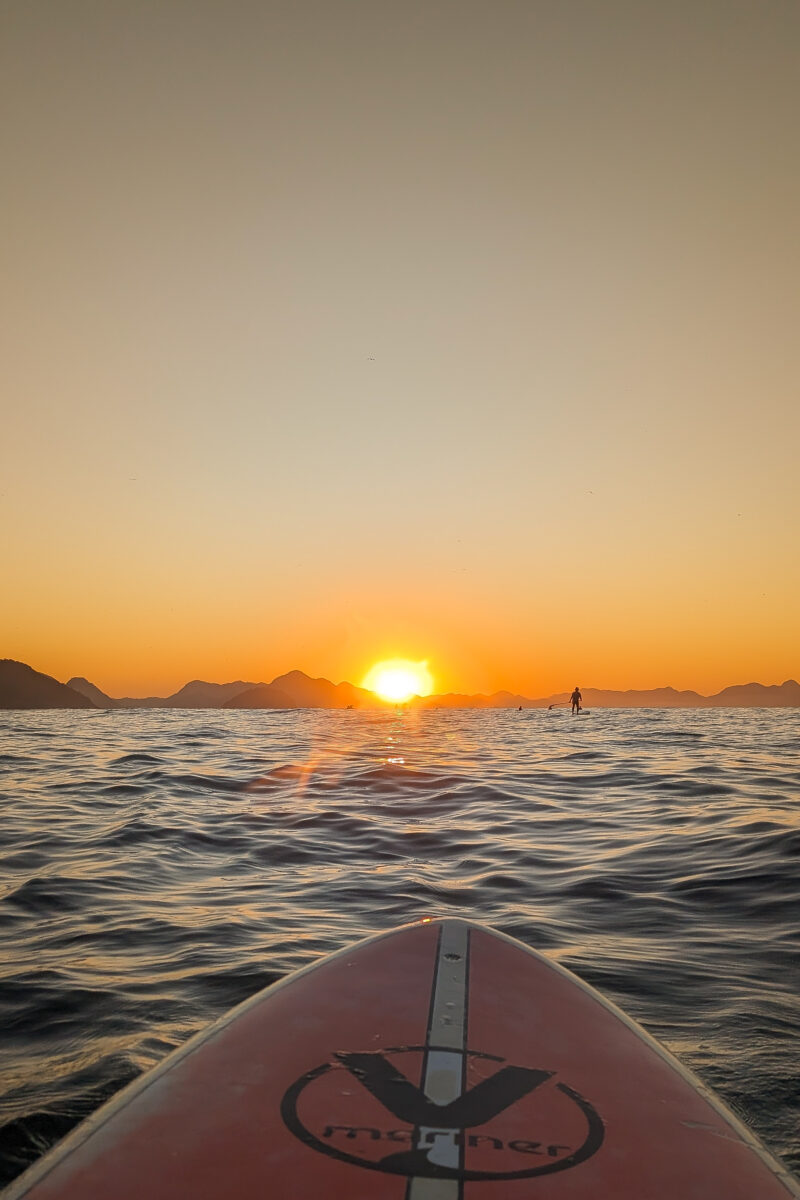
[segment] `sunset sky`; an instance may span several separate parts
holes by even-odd
[[[799,450],[800,446],[800,5],[792,0],[562,0],[348,0],[119,0],[9,0],[0,11],[2,437],[0,441],[0,652],[62,679],[83,674],[112,695],[166,694],[191,679],[268,681],[288,668],[359,683],[375,660],[403,656],[428,663],[438,691],[517,690],[532,697],[582,687],[691,687],[708,694],[732,683],[800,678]]]

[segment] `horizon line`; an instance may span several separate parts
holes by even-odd
[[[380,703],[391,707],[395,702],[386,700],[373,690],[344,679],[337,683],[321,675],[311,675],[298,667],[281,673],[266,681],[228,680],[221,682],[195,677],[165,695],[158,694],[113,696],[84,676],[72,675],[67,681],[61,681],[19,660],[4,657],[0,662],[18,665],[68,687],[74,682],[83,682],[109,700],[117,702],[140,700],[144,701],[171,700],[194,684],[223,689],[239,683],[243,685],[241,695],[248,691],[271,686],[296,674],[313,683],[326,684],[335,688],[350,688],[374,697]],[[655,693],[667,693],[696,697],[701,700],[711,700],[728,692],[756,688],[767,690],[779,690],[788,686],[800,687],[793,677],[787,676],[782,682],[766,684],[755,680],[727,685],[715,692],[704,694],[693,688],[677,688],[668,683],[649,687],[612,687],[585,686],[580,689],[587,694],[644,695]],[[570,694],[569,689],[542,695],[532,695],[503,688],[490,692],[449,691],[411,694],[402,704],[455,697],[489,700],[501,696],[531,704],[558,702]]]

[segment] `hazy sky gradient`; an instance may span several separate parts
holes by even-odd
[[[800,250],[800,4],[792,2],[490,2],[318,3],[22,1],[0,9],[3,433],[0,443],[1,652],[62,678],[83,673],[113,694],[173,691],[190,677],[268,679],[291,667],[357,683],[374,660],[400,655],[429,660],[439,690],[519,690],[533,696],[574,686],[691,687],[707,692],[753,678],[769,684],[800,673],[798,514]]]

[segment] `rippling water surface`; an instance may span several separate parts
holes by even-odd
[[[800,710],[598,710],[576,719],[566,711],[288,712],[140,711],[4,713],[0,717],[0,1182],[6,1182],[113,1092],[249,994],[318,956],[372,932],[428,915],[462,915],[491,924],[556,958],[620,1004],[715,1089],[797,1173],[800,1169]]]

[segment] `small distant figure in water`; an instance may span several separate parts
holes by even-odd
[[[518,709],[519,712],[523,711],[522,705],[520,705]]]
[[[582,695],[577,684],[570,698],[571,707],[572,714],[574,714],[581,711],[582,705]]]

